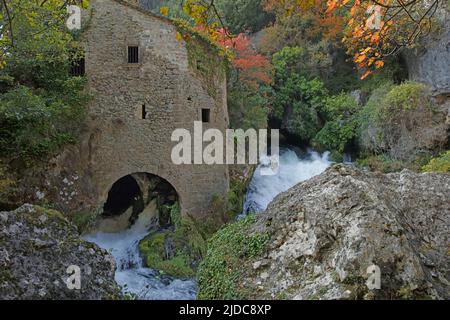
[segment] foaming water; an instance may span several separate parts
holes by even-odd
[[[294,151],[290,149],[281,150],[279,170],[276,175],[262,175],[260,170],[264,170],[264,164],[260,165],[256,170],[253,178],[250,184],[244,207],[244,214],[251,213],[256,213],[264,211],[273,199],[279,194],[286,191],[301,182],[309,179],[324,172],[331,164],[328,151],[322,155],[314,151],[310,151],[304,156],[300,156]]]
[[[181,280],[161,275],[159,271],[150,269],[144,267],[142,259],[140,256],[138,247],[139,243],[148,233],[152,225],[152,221],[151,217],[142,214],[135,224],[128,229],[118,233],[99,233],[85,237],[86,240],[92,242],[109,251],[115,258],[117,265],[117,270],[115,276],[115,280],[123,289],[123,294],[131,294],[141,300],[191,300],[196,299],[196,284],[195,280]]]

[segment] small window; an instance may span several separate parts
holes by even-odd
[[[139,47],[135,46],[129,46],[128,49],[128,63],[133,64],[139,63]]]
[[[205,123],[209,123],[210,121],[210,109],[202,109],[202,122]]]
[[[146,104],[142,105],[142,110],[141,108],[142,114],[141,116],[144,121],[147,117],[146,105],[144,105]]]
[[[84,76],[85,74],[85,59],[83,58],[79,59],[79,60],[72,62],[70,70],[70,75],[73,76]]]

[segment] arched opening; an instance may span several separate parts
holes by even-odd
[[[103,215],[108,217],[121,215],[127,211],[131,207],[139,205],[139,202],[142,202],[142,193],[140,188],[138,184],[134,178],[130,175],[117,181],[112,187],[108,194],[108,198],[103,210]]]
[[[108,193],[107,201],[104,205],[102,214],[97,227],[102,231],[109,232],[116,232],[125,229],[131,225],[143,214],[152,216],[155,221],[155,225],[164,228],[171,224],[171,211],[174,205],[178,204],[179,198],[175,188],[166,180],[158,176],[147,173],[136,173],[125,176],[114,183]]]

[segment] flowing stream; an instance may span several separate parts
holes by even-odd
[[[152,219],[147,215],[141,214],[138,220],[127,230],[117,233],[99,233],[85,237],[86,240],[95,243],[101,247],[111,252],[115,259],[117,264],[117,270],[115,276],[115,280],[123,289],[124,293],[142,300],[191,300],[196,299],[196,295],[197,289],[195,280],[182,280],[162,275],[159,271],[145,268],[138,248],[139,242],[147,236],[152,225]]]
[[[196,280],[181,280],[162,275],[158,271],[145,268],[138,249],[139,242],[148,234],[151,223],[151,218],[141,214],[136,223],[127,230],[117,233],[99,233],[85,237],[88,240],[111,252],[117,261],[116,282],[122,287],[125,294],[130,294],[141,300],[192,300],[196,298]],[[271,176],[261,176],[261,170],[265,164],[260,165],[256,170],[248,190],[244,207],[243,214],[260,212],[265,210],[270,202],[279,194],[294,186],[298,183],[306,180],[325,171],[331,164],[328,153],[321,155],[311,150],[300,156],[292,149],[282,149],[280,157],[280,165],[278,174]]]

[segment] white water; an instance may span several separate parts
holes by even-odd
[[[301,182],[309,179],[324,172],[331,164],[328,152],[321,155],[315,151],[310,151],[303,157],[299,157],[292,149],[285,149],[281,151],[279,170],[278,174],[270,176],[261,175],[262,165],[258,167],[251,182],[246,198],[244,208],[244,214],[251,213],[256,213],[264,211],[273,199],[279,194],[286,191]]]
[[[117,270],[115,276],[115,280],[123,289],[124,294],[131,294],[141,300],[192,300],[196,298],[196,282],[193,280],[181,280],[161,275],[158,271],[145,268],[138,249],[139,242],[148,234],[151,226],[151,218],[142,214],[133,226],[127,230],[117,233],[98,233],[94,235],[87,236],[85,240],[95,243],[101,247],[111,252],[115,259],[117,264]]]
[[[123,287],[124,294],[132,294],[141,300],[191,300],[196,298],[196,280],[180,280],[161,275],[158,271],[144,268],[142,260],[139,254],[138,244],[149,232],[152,219],[142,213],[137,222],[127,230],[113,234],[103,233],[87,236],[86,240],[90,241],[111,252],[116,260],[118,268],[115,277],[117,283]],[[323,155],[310,151],[305,157],[300,157],[293,151],[289,149],[284,149],[281,154],[278,174],[273,176],[261,176],[261,170],[268,170],[264,164],[260,165],[256,170],[248,191],[244,207],[244,213],[264,211],[268,205],[276,196],[297,184],[323,172],[329,167],[331,163],[328,158],[328,152]]]

